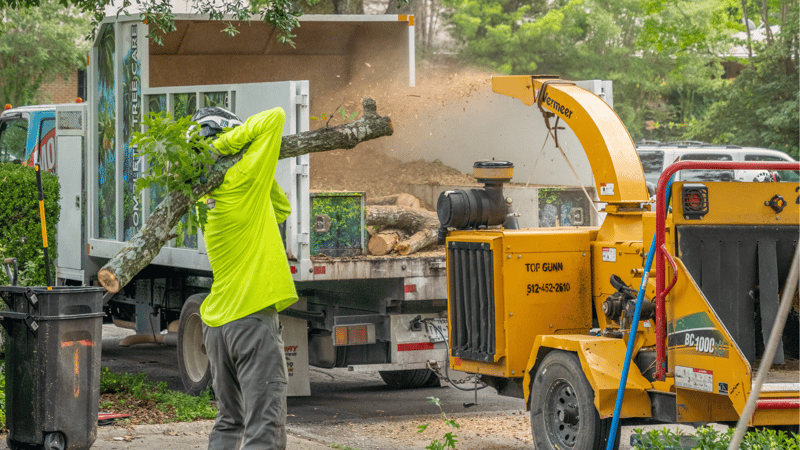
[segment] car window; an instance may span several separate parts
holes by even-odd
[[[679,178],[683,181],[731,181],[735,179],[733,170],[683,170]],[[680,156],[680,161],[733,161],[731,154],[717,153],[691,153]]]
[[[6,163],[10,162],[15,163],[22,163],[25,157],[27,136],[28,123],[27,119],[9,119],[0,122],[0,162]]]
[[[782,158],[778,156],[773,155],[753,154],[746,154],[744,159],[747,161],[790,161],[786,158]],[[796,182],[800,181],[800,174],[796,171],[788,171],[782,170],[777,172],[778,176],[780,177],[780,181],[789,182]]]
[[[646,181],[654,184],[657,184],[659,178],[664,168],[664,151],[641,151],[638,153],[640,158]]]

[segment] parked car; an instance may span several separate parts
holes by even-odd
[[[746,161],[780,161],[795,162],[790,156],[783,152],[769,149],[728,145],[715,145],[694,141],[669,142],[665,143],[654,141],[642,141],[637,144],[637,149],[645,175],[646,181],[655,185],[664,169],[674,162],[687,160]],[[795,171],[782,171],[770,172],[758,170],[735,170],[723,171],[685,170],[676,174],[676,181],[722,181],[763,182],[772,181],[795,182],[800,181],[800,174]]]

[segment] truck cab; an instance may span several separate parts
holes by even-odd
[[[33,166],[38,159],[38,150],[43,148],[42,159],[42,168],[53,173],[56,165],[55,142],[55,113],[56,105],[38,105],[6,109],[0,116],[0,162],[22,164]]]

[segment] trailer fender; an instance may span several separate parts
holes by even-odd
[[[523,381],[525,401],[528,409],[530,409],[530,389],[532,378],[538,369],[538,365],[550,351],[557,350],[573,352],[578,356],[585,375],[595,393],[594,403],[601,418],[608,418],[613,415],[617,393],[620,381],[626,347],[624,340],[593,336],[577,335],[551,335],[549,336],[537,336],[533,346]],[[646,390],[652,389],[653,385],[636,370],[636,366],[632,364],[632,368],[629,372],[622,411],[622,417],[651,417],[651,402]]]

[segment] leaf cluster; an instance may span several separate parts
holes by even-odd
[[[428,450],[443,450],[447,448],[456,448],[457,436],[453,431],[445,433],[441,442],[437,439],[432,440],[429,445],[425,447]],[[443,410],[439,399],[435,397],[428,397],[428,400],[439,408],[442,421],[448,426],[454,429],[460,428],[460,425],[453,419],[449,419]],[[420,433],[424,432],[430,424],[426,423],[417,427],[417,432]]]
[[[735,428],[730,428],[721,432],[711,427],[699,427],[693,435],[685,435],[680,431],[667,428],[645,432],[641,429],[635,429],[632,441],[636,442],[633,449],[640,450],[676,450],[683,449],[688,442],[693,449],[704,450],[727,450],[735,432]],[[740,446],[741,450],[769,450],[776,449],[797,450],[800,437],[795,433],[788,433],[784,431],[766,428],[746,433]]]
[[[198,135],[199,127],[189,116],[173,120],[171,114],[165,112],[152,113],[143,119],[143,124],[146,128],[147,132],[134,132],[131,143],[144,158],[147,166],[146,174],[137,179],[136,184],[137,192],[157,185],[167,192],[179,191],[195,201],[195,208],[190,209],[185,227],[190,234],[195,234],[198,227],[203,227],[207,215],[208,207],[193,194],[192,184],[205,182],[205,176],[215,163],[212,139]]]
[[[348,123],[353,121],[359,115],[359,111],[348,112],[342,105],[336,111],[342,123]],[[330,121],[334,116],[333,114],[329,115],[323,112],[320,116],[311,116],[310,119],[315,121],[320,120],[327,120],[326,127],[330,122]]]

